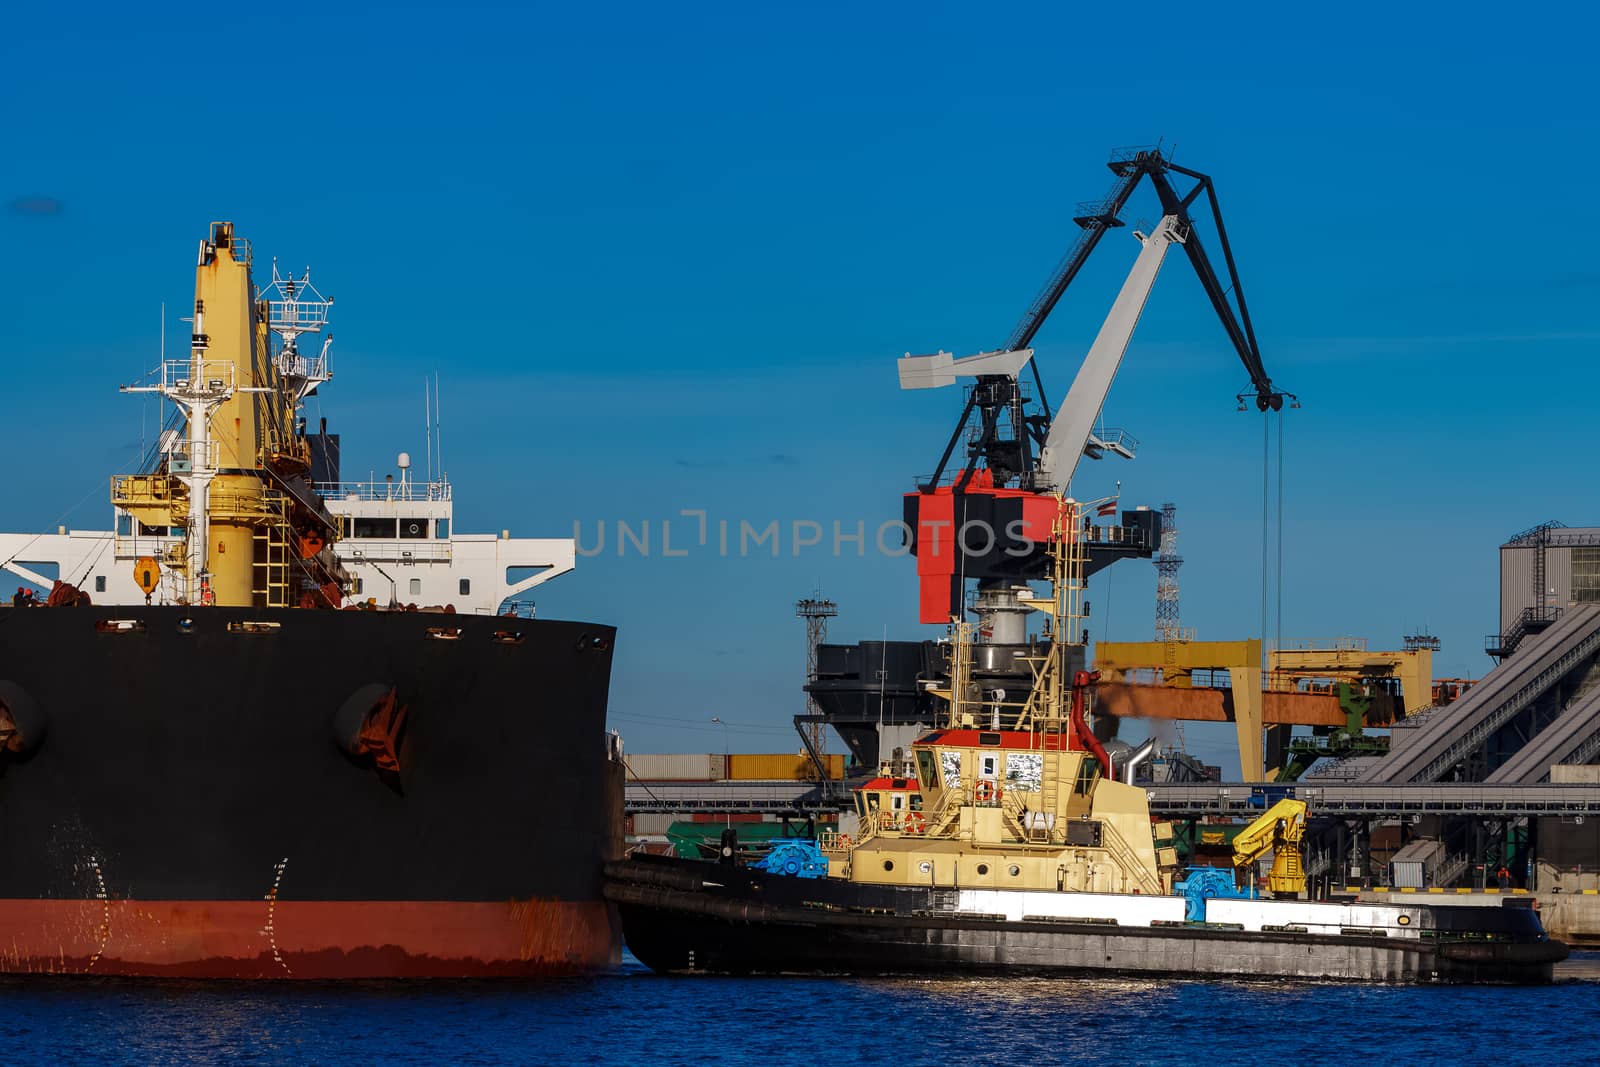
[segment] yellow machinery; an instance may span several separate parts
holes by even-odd
[[[113,479],[112,502],[148,528],[183,532],[183,540],[170,546],[158,566],[174,581],[173,597],[179,604],[278,607],[294,604],[300,574],[311,572],[330,600],[336,595],[338,577],[331,555],[323,551],[335,533],[331,519],[305,479],[310,464],[310,445],[296,427],[296,408],[306,391],[296,376],[300,361],[291,340],[274,359],[268,327],[315,333],[329,301],[280,303],[297,317],[282,325],[275,320],[280,309],[254,291],[249,243],[236,236],[231,223],[217,222],[201,244],[197,264],[191,352],[187,359],[164,361],[155,384],[123,387],[126,393],[156,393],[176,404],[183,416],[185,432],[165,445],[156,470]]]
[[[1227,672],[1232,698],[1231,716],[1222,710],[1218,691],[1216,719],[1230,718],[1236,725],[1242,780],[1263,780],[1262,732],[1264,727],[1261,676],[1261,644],[1259,640],[1223,642],[1169,641],[1161,642],[1098,642],[1094,661],[1102,677],[1098,706],[1115,715],[1210,719],[1214,716],[1197,709],[1179,710],[1174,703],[1186,703],[1175,690],[1194,690],[1192,675],[1197,670]],[[1158,670],[1162,680],[1160,687],[1143,687],[1143,694],[1130,685],[1125,692],[1115,688],[1129,670]],[[1157,700],[1164,689],[1169,699]],[[1133,699],[1136,693],[1145,699]]]
[[[1233,862],[1236,869],[1247,869],[1269,852],[1273,854],[1273,866],[1268,878],[1268,890],[1274,894],[1297,895],[1305,892],[1306,882],[1300,850],[1308,808],[1305,802],[1286,798],[1278,801],[1235,837]]]
[[[1427,647],[1408,648],[1400,651],[1368,651],[1363,640],[1344,640],[1324,645],[1274,649],[1267,654],[1271,689],[1294,688],[1302,683],[1339,682],[1355,683],[1380,678],[1393,678],[1399,680],[1406,715],[1413,714],[1433,702],[1432,649]]]
[[[1399,680],[1407,715],[1433,702],[1431,650],[1369,651],[1361,641],[1269,651],[1267,681],[1263,685],[1261,641],[1098,642],[1094,663],[1102,675],[1097,707],[1115,716],[1235,723],[1242,781],[1268,780],[1279,771],[1288,730],[1278,733],[1270,775],[1264,756],[1263,731],[1272,727],[1310,726],[1339,728],[1347,725],[1347,711],[1337,697],[1337,682],[1355,684],[1385,677]],[[1194,673],[1227,674],[1229,690],[1194,684]],[[1387,726],[1392,711],[1379,704],[1368,717],[1365,726]],[[1156,675],[1156,684],[1138,684],[1127,677],[1136,671]]]

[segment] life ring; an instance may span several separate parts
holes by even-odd
[[[975,803],[990,803],[998,799],[999,791],[996,782],[991,779],[981,778],[976,780],[974,789]]]
[[[842,833],[838,835],[837,842],[838,847],[842,850],[851,848],[853,844],[852,837],[848,834]]]
[[[917,811],[912,811],[905,816],[902,827],[904,832],[912,834],[923,834],[926,829],[926,820],[922,813]]]

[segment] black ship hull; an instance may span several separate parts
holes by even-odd
[[[1085,921],[1006,921],[1001,917],[953,913],[939,888],[858,885],[835,879],[793,878],[715,863],[642,856],[607,864],[606,896],[618,906],[628,947],[644,964],[661,973],[988,974],[1199,976],[1365,981],[1399,983],[1548,983],[1567,947],[1544,937],[1535,919],[1494,908],[1471,908],[1485,928],[1474,937],[1389,938],[1352,931],[1343,937],[1289,932],[1247,932],[1202,926],[1137,927]]]
[[[98,607],[0,611],[0,710],[16,729],[0,754],[0,971],[252,978],[561,974],[604,969],[619,951],[615,920],[601,897],[601,865],[620,848],[620,773],[609,753],[604,726],[614,630],[592,624],[416,613]]]

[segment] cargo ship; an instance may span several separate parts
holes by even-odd
[[[641,855],[607,864],[606,894],[619,908],[628,947],[646,965],[662,973],[1028,973],[1319,979],[1397,983],[1545,983],[1568,949],[1546,935],[1530,900],[1510,897],[1500,905],[1309,900],[1298,845],[1306,814],[1303,801],[1281,800],[1234,841],[1243,874],[1270,854],[1269,898],[1218,868],[1179,870],[1168,827],[1152,822],[1145,790],[1115,775],[1116,768],[1088,725],[1096,675],[1082,668],[1081,634],[1084,546],[1076,506],[1060,497],[1047,544],[1055,567],[1048,597],[1016,590],[1017,603],[1047,619],[1038,654],[1027,659],[1032,686],[1021,696],[983,689],[972,678],[972,625],[953,621],[947,684],[932,691],[946,708],[943,724],[914,741],[909,766],[860,787],[856,834],[779,842],[759,868],[739,864],[735,829],[728,829],[717,861]]]
[[[304,356],[298,340],[326,324],[328,304],[301,278],[254,288],[250,245],[222,221],[199,244],[190,353],[125,391],[160,395],[174,412],[139,473],[112,479],[113,531],[0,536],[0,565],[48,587],[47,608],[0,608],[0,972],[252,979],[535,976],[597,972],[618,959],[619,929],[601,894],[601,864],[621,851],[621,743],[604,726],[615,629],[604,624],[497,615],[517,593],[572,568],[572,543],[452,532],[447,480],[412,481],[404,456],[398,481],[340,483],[335,436],[307,430],[301,404],[328,378],[327,351]]]

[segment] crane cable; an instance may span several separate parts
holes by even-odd
[[[1270,632],[1274,634],[1273,648],[1281,648],[1283,599],[1284,517],[1284,419],[1282,410],[1277,412],[1278,433],[1277,452],[1276,524],[1274,531],[1271,508],[1272,499],[1271,486],[1271,423],[1273,411],[1264,412],[1263,435],[1261,618],[1261,631],[1263,643],[1262,670],[1267,672],[1269,660],[1266,636]],[[1275,610],[1269,615],[1269,596],[1275,597]],[[1276,553],[1275,572],[1272,560],[1274,546]],[[1273,622],[1271,632],[1268,626],[1269,620]]]

